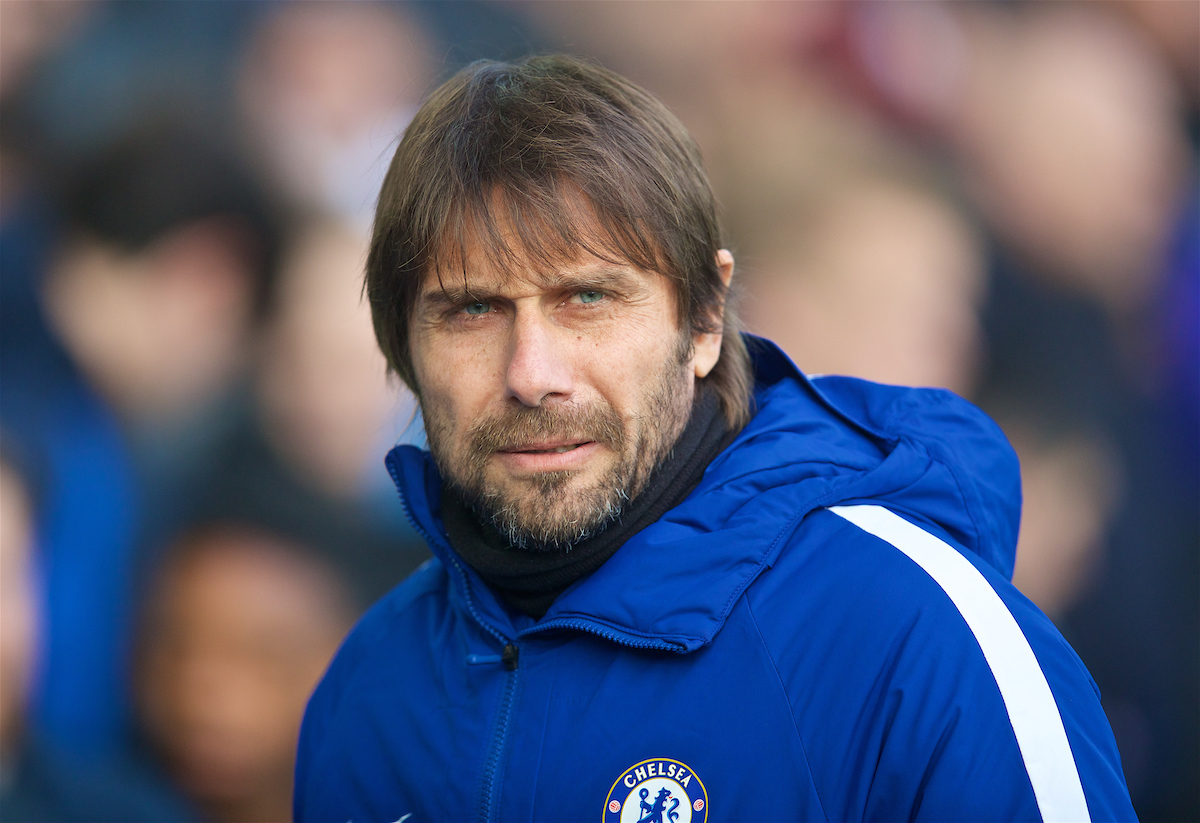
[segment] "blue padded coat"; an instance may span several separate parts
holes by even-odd
[[[946,391],[892,387],[844,377],[807,378],[773,345],[753,338],[756,414],[683,502],[622,546],[598,571],[567,589],[539,621],[507,610],[449,544],[439,514],[441,478],[427,453],[407,445],[393,450],[387,461],[412,523],[426,538],[435,557],[376,605],[351,633],[310,702],[300,739],[294,809],[298,821],[606,821],[610,823],[817,820],[1134,820],[1116,746],[1089,672],[1048,619],[1010,584],[1021,501],[1017,460],[999,429],[976,408]]]

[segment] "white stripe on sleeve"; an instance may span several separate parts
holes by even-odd
[[[1001,693],[1044,822],[1049,823],[1073,823],[1090,820],[1081,782],[1056,702],[1033,651],[1015,619],[986,579],[967,559],[947,543],[883,507],[874,505],[832,506],[829,510],[895,547],[912,559],[941,586],[964,618],[980,646]]]

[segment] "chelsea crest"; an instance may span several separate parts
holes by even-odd
[[[707,791],[698,776],[687,766],[679,761],[667,758],[652,758],[638,763],[625,770],[614,783],[606,799],[603,819],[604,823],[704,823],[707,819],[708,807]]]

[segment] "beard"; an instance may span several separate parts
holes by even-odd
[[[532,407],[516,406],[474,423],[457,449],[449,443],[449,427],[442,421],[426,421],[430,450],[445,481],[456,490],[481,520],[495,528],[514,548],[530,551],[565,551],[595,535],[621,516],[628,504],[642,492],[656,467],[667,457],[690,418],[692,397],[686,369],[690,356],[690,338],[684,337],[644,396],[640,409],[624,418],[604,400],[585,406],[569,403]],[[500,483],[488,479],[488,460],[497,453],[525,443],[564,438],[577,443],[593,441],[607,448],[617,459],[591,483],[577,479],[582,470],[540,472],[526,478],[504,478]]]

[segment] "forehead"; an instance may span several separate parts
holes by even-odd
[[[522,287],[555,288],[579,277],[631,278],[648,283],[662,279],[659,249],[632,226],[604,221],[592,202],[575,186],[566,180],[547,198],[495,186],[483,202],[463,204],[447,224],[420,285],[423,294],[436,290],[486,288],[497,291],[503,288]]]
[[[419,303],[439,302],[447,298],[515,295],[519,293],[590,289],[609,290],[631,295],[671,288],[667,279],[658,273],[644,270],[626,262],[603,259],[582,251],[578,256],[547,265],[519,257],[509,266],[498,266],[485,254],[468,255],[460,266],[430,271],[422,278],[419,297]]]

